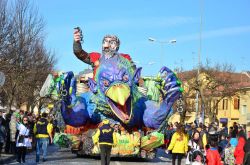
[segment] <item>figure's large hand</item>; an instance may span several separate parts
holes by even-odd
[[[58,93],[60,93],[61,106],[60,107],[63,119],[64,119],[65,124],[69,125],[73,127],[79,127],[85,125],[90,118],[91,114],[90,113],[90,108],[88,105],[90,98],[90,94],[87,94],[76,97],[76,79],[74,76],[73,72],[66,72],[62,74],[61,74],[56,84],[56,86]]]
[[[162,90],[163,94],[163,100],[166,101],[171,104],[178,99],[178,98],[183,90],[180,86],[181,84],[180,80],[178,79],[176,75],[173,71],[166,67],[162,67],[159,73],[161,78],[163,79],[163,81],[161,85]]]
[[[70,72],[61,73],[55,80],[55,86],[56,90],[59,95],[59,98],[65,100],[67,104],[72,104],[73,98],[75,99],[76,91],[76,78],[74,76],[73,72],[70,71]]]
[[[86,102],[82,101],[83,99],[80,100],[78,104],[77,103],[78,100],[76,96],[76,80],[74,76],[73,72],[68,72],[64,73],[59,73],[52,75],[51,73],[46,80],[40,92],[41,97],[49,97],[57,101],[54,105],[54,110],[57,117],[58,122],[61,128],[64,127],[65,122],[68,125],[76,127],[76,126],[80,126],[84,125],[87,121],[89,117],[89,115],[86,108]]]
[[[74,41],[76,42],[80,42],[82,39],[81,29],[79,28],[74,28]]]
[[[161,96],[162,99],[159,99],[159,102],[147,101],[146,104],[146,109],[144,112],[143,118],[144,124],[148,127],[158,129],[164,120],[166,120],[171,111],[171,108],[174,102],[180,97],[182,90],[181,86],[180,88],[181,83],[180,82],[176,76],[169,68],[165,67],[161,68],[161,69],[157,78],[155,81],[157,82],[157,86],[160,90]]]

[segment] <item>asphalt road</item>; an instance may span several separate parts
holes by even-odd
[[[61,148],[61,149],[57,147],[54,145],[48,147],[48,152],[47,161],[45,162],[39,162],[39,164],[50,165],[50,164],[57,165],[97,165],[101,164],[100,159],[99,157],[78,157],[74,154],[71,153],[70,149]],[[148,165],[153,164],[162,165],[166,165],[171,164],[171,160],[170,156],[166,154],[163,150],[159,149],[157,152],[157,155],[155,159],[149,160],[134,158],[112,158],[110,164],[113,165],[129,165],[133,164]],[[32,152],[26,155],[26,163],[24,164],[31,165],[37,164],[35,161],[35,152]],[[19,164],[16,160],[12,160],[8,162],[5,162],[5,164],[10,164],[15,165]],[[182,164],[186,164],[185,163],[184,159]]]

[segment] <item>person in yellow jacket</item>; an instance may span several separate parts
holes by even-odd
[[[101,122],[104,124],[100,127],[99,127],[97,131],[93,137],[93,142],[96,146],[99,143],[100,152],[101,156],[101,165],[109,165],[110,161],[111,152],[112,146],[113,146],[117,144],[116,134],[115,136],[114,130],[110,125],[110,123],[108,119],[105,119]]]
[[[184,129],[183,126],[179,125],[177,125],[177,127],[176,131],[173,135],[169,146],[166,152],[167,152],[167,154],[170,149],[172,152],[172,165],[176,165],[175,164],[176,157],[178,160],[178,165],[181,165],[181,161],[183,157],[184,157],[188,150],[188,136],[184,133]]]
[[[52,143],[52,140],[53,142],[52,135],[53,125],[47,121],[47,114],[45,113],[43,113],[41,117],[34,126],[33,131],[36,138],[36,162],[39,162],[40,154],[40,150],[42,146],[43,152],[43,162],[46,161],[47,151],[47,147],[49,143],[49,137]]]

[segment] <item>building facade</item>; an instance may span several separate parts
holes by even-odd
[[[223,73],[219,72],[221,73],[217,73],[219,78],[223,79],[223,76],[230,76],[229,80],[235,83],[231,84],[232,89],[234,87],[234,93],[230,93],[229,92],[230,96],[224,95],[226,96],[218,96],[220,88],[217,88],[218,92],[211,93],[211,91],[204,94],[204,97],[210,97],[211,99],[206,104],[206,111],[210,108],[211,113],[213,113],[214,117],[220,124],[221,127],[223,123],[227,123],[228,127],[232,126],[235,121],[240,124],[248,131],[250,131],[250,77],[247,71],[246,74],[238,73]],[[194,90],[190,92],[193,97],[188,97],[186,102],[190,103],[186,108],[190,110],[186,114],[185,119],[185,123],[189,123],[194,122],[196,118],[195,105],[195,99],[194,95],[195,91]],[[190,88],[189,88],[188,84],[193,84],[195,77],[191,71],[187,72],[181,73],[181,79],[185,86],[184,88],[186,91],[185,95]],[[181,117],[177,112],[171,117],[170,122],[179,122]],[[202,88],[206,88],[206,83],[209,78],[207,74],[201,73],[200,79],[205,79]],[[211,115],[207,112],[206,112],[205,119],[204,123],[207,125],[212,122]],[[201,102],[199,99],[199,112],[201,109]]]

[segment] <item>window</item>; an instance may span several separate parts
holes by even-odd
[[[243,105],[241,111],[241,115],[247,115],[247,105]]]
[[[218,100],[213,100],[213,109],[214,109],[217,111],[215,112],[218,116],[218,103],[217,105]]]
[[[240,110],[239,109],[240,103],[240,99],[237,97],[235,97],[234,100],[234,109]]]
[[[224,110],[227,110],[228,108],[228,99],[223,99],[223,104],[222,107],[223,105],[222,109]]]
[[[213,104],[214,108],[218,109],[218,100],[213,100]]]

